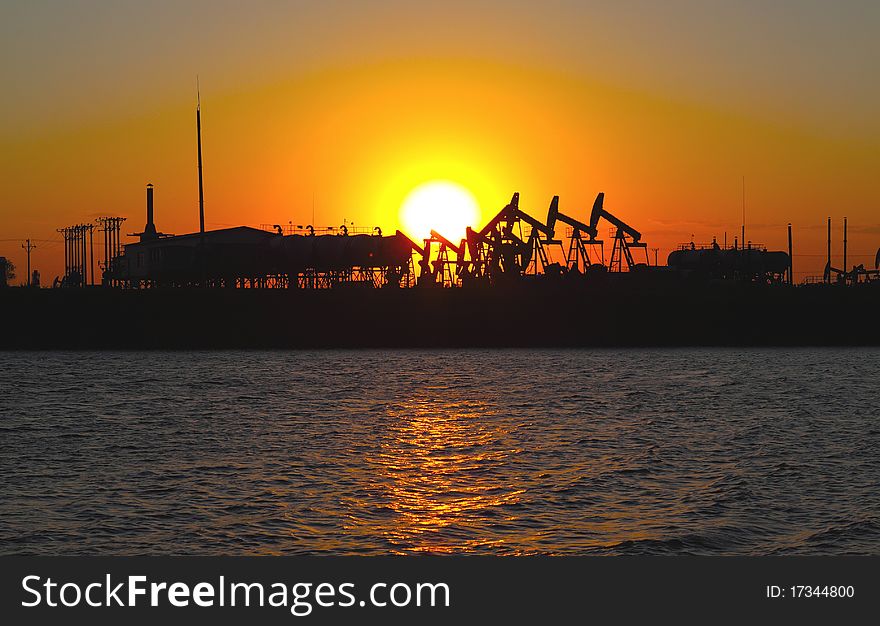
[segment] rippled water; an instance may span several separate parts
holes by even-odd
[[[0,397],[0,554],[270,554],[293,553],[368,554],[406,553],[577,554],[880,554],[880,409],[877,396],[880,356],[880,349],[674,350],[468,350],[440,351],[0,353],[3,379]]]

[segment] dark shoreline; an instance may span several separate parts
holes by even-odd
[[[846,287],[820,285],[795,287],[744,283],[711,283],[687,281],[643,281],[636,278],[613,282],[541,282],[501,286],[454,289],[337,289],[319,290],[241,289],[178,289],[156,290],[8,288],[0,291],[0,306],[5,324],[0,349],[110,349],[367,348],[742,346],[880,346],[880,326],[874,321],[880,308],[880,289],[875,284]]]

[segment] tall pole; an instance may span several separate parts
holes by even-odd
[[[31,251],[36,248],[36,245],[32,245],[30,239],[26,239],[26,244],[22,244],[22,248],[26,250],[27,256],[27,286],[30,287],[31,285]]]
[[[65,229],[66,233],[66,245],[68,253],[67,275],[68,277],[72,274],[73,270],[74,263],[73,250],[73,232],[70,226]]]
[[[844,280],[846,279],[847,265],[847,219],[848,218],[844,217],[843,240],[843,264],[842,269],[844,272]]]
[[[80,257],[81,249],[79,238],[79,228],[75,224],[72,228],[73,246],[73,271],[79,275],[79,280],[82,280]]]
[[[742,181],[742,220],[741,243],[744,250],[745,247],[745,241],[746,243],[745,234],[745,178],[743,174]]]
[[[198,176],[199,188],[199,204],[200,236],[198,254],[198,261],[201,287],[207,286],[206,272],[205,249],[205,228],[204,205],[203,178],[203,170],[201,136],[200,105],[200,91],[197,78],[197,109],[196,113],[197,123]]]
[[[88,281],[87,246],[86,228],[85,225],[80,225],[81,242],[81,246],[82,286],[85,287]]]
[[[831,251],[831,223],[832,225],[831,217],[828,217],[827,230],[827,267],[829,268],[828,277],[828,282],[830,283]]]
[[[104,276],[109,275],[108,252],[107,225],[107,221],[102,221],[102,230],[104,242]],[[104,282],[102,278],[102,285]]]
[[[91,283],[90,284],[94,285],[94,254],[93,231],[93,225],[89,223],[88,227],[89,239],[89,248],[90,270]]]
[[[67,247],[67,242],[66,229],[62,228],[63,229],[55,229],[60,233],[61,233],[64,239],[64,253],[65,259],[64,257],[65,268],[64,273],[66,277],[67,273],[67,266],[68,262]]]
[[[792,231],[792,226],[790,222],[788,225],[788,243],[789,265],[789,284],[793,286],[793,254]]]
[[[203,181],[202,151],[201,140],[200,105],[200,95],[197,94],[197,140],[198,162],[199,203],[200,234],[203,236],[205,231],[204,206]]]

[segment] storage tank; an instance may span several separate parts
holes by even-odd
[[[294,235],[283,236],[281,248],[281,266],[287,268],[289,271],[298,272],[313,266],[313,245],[315,237],[295,234]]]
[[[316,269],[320,271],[333,271],[346,270],[355,267],[376,267],[399,266],[407,263],[411,254],[411,247],[405,236],[382,236],[362,234],[345,236],[335,235],[306,236],[295,234],[272,241],[272,255],[280,267],[291,272],[298,272],[308,269]]]
[[[411,245],[405,236],[397,234],[394,235],[381,237],[379,244],[377,266],[398,266],[406,264],[409,260],[412,253]]]
[[[737,275],[744,277],[785,273],[789,266],[789,255],[781,251],[768,251],[756,248],[738,249],[726,249],[707,248],[703,249],[682,249],[671,252],[668,258],[668,265],[675,269],[696,273],[707,277],[724,278],[731,278]]]
[[[790,265],[790,257],[786,252],[778,251],[769,251],[764,253],[764,272],[771,273],[780,274],[788,270]]]
[[[343,270],[349,267],[346,262],[346,253],[349,237],[345,236],[331,235],[320,235],[312,237],[314,241],[313,247],[314,261],[314,268],[318,270]]]
[[[374,267],[378,266],[378,257],[380,237],[364,234],[352,235],[347,237],[346,259],[349,265],[353,267]]]
[[[682,249],[671,252],[668,257],[667,263],[669,266],[684,270],[704,270],[721,264],[723,255],[721,250],[711,249]],[[733,251],[723,251],[726,252],[735,252]]]

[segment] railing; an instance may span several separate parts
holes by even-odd
[[[382,232],[375,227],[360,227],[352,225],[317,227],[289,224],[272,224],[264,223],[259,225],[261,230],[273,232],[278,232],[278,227],[281,227],[281,234],[286,235],[292,235],[296,234],[303,235],[324,235],[329,234],[334,235],[347,234],[351,235],[356,234],[378,234]]]
[[[744,249],[741,247],[735,247],[732,245],[724,246],[716,242],[710,243],[698,243],[690,242],[688,243],[683,243],[678,245],[677,250],[706,250],[710,249],[733,250]],[[762,243],[748,242],[745,249],[750,249],[766,251],[767,247]]]

